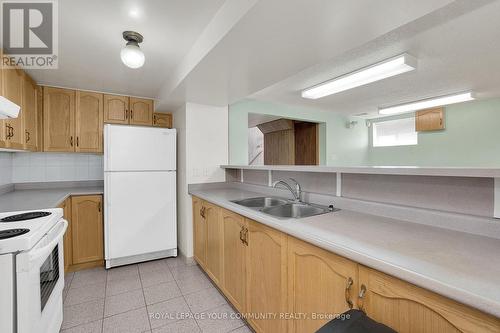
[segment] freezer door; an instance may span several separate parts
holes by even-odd
[[[177,248],[176,213],[176,172],[107,172],[105,176],[105,254],[106,260],[114,259]]]
[[[104,130],[105,156],[104,171],[155,171],[176,170],[176,129],[171,129],[135,126],[112,125],[106,124]]]

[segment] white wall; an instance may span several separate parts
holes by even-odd
[[[177,230],[178,238],[178,248],[185,256],[193,256],[187,249],[192,248],[192,243],[189,245],[189,229],[192,233],[192,227],[190,230],[188,227],[192,220],[188,205],[190,201],[187,188],[186,167],[186,108],[184,106],[173,112],[173,125],[177,130],[177,210],[177,214],[178,226]]]
[[[12,183],[12,153],[2,152],[0,152],[0,186]]]
[[[193,231],[191,198],[188,193],[188,184],[225,181],[225,171],[219,168],[221,164],[227,164],[228,160],[228,108],[189,103],[188,102],[185,106],[173,112],[174,126],[178,131],[178,151],[177,155],[178,177],[178,242],[179,250],[187,257],[193,257]]]
[[[70,181],[95,180],[103,180],[103,155],[85,154],[57,153],[14,153],[12,160],[12,183],[35,182]]]

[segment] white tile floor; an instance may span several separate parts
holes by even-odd
[[[67,274],[63,296],[64,304],[64,318],[61,332],[68,333],[133,333],[152,332],[159,333],[186,332],[247,333],[251,331],[242,320],[234,318],[235,311],[197,265],[187,265],[178,257],[116,268],[107,271],[103,268],[92,269]]]

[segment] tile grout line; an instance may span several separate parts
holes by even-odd
[[[184,301],[188,307],[188,308],[193,316],[194,316],[193,312],[186,299],[184,293],[183,295],[182,291],[177,282],[177,280],[174,276],[174,275],[170,269],[170,267],[168,267],[168,268],[174,279],[174,281],[176,285],[179,290]],[[196,318],[193,318],[200,332],[202,332],[202,330]],[[187,265],[183,265],[186,266],[187,268]]]
[[[105,269],[106,275],[106,281],[104,289],[104,295],[103,312],[101,324],[101,333],[104,332],[104,320],[106,305],[106,297],[107,289],[108,277],[108,273],[109,273],[107,269]]]
[[[141,290],[143,297],[144,302],[147,316],[149,325],[150,331],[152,331],[151,319],[150,316],[146,299],[145,300],[144,288],[142,280],[142,276],[141,271],[139,268],[139,265],[137,265],[137,269],[139,274],[139,278],[141,286]]]

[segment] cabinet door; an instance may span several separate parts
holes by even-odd
[[[142,125],[151,126],[153,117],[153,100],[135,98],[130,96],[130,124],[137,125]]]
[[[153,126],[155,127],[172,128],[172,114],[170,113],[154,113],[153,116]]]
[[[431,131],[440,130],[444,129],[444,107],[437,107],[439,108],[434,108],[415,112],[415,129],[417,132],[426,131]]]
[[[80,152],[103,153],[103,94],[80,91],[76,91],[76,121],[75,125],[76,133],[76,151]]]
[[[199,198],[193,197],[193,226],[194,238],[194,257],[199,264],[203,267],[207,266],[206,265],[207,235],[206,225],[205,221],[203,217],[203,202]]]
[[[244,217],[221,208],[221,217],[223,233],[223,265],[222,288],[226,296],[239,312],[245,312],[246,292],[246,246],[243,240],[243,235],[247,226]]]
[[[111,95],[104,95],[104,122],[106,123],[125,124],[129,124],[129,97],[125,96]]]
[[[43,151],[43,118],[43,87],[37,85],[36,87],[36,91],[37,123],[37,151],[41,152],[42,151]]]
[[[43,104],[44,102],[43,117],[44,151],[51,152],[75,152],[75,130],[74,126],[75,120],[75,91],[66,89],[44,87]]]
[[[356,263],[327,251],[289,236],[288,241],[288,307],[287,312],[305,314],[305,318],[289,320],[288,332],[316,332],[319,328],[332,319],[316,316],[327,314],[340,314],[350,309],[356,300],[358,273],[358,268]]]
[[[65,273],[68,269],[72,264],[72,239],[71,206],[71,198],[68,198],[58,207],[63,209],[63,218],[68,222],[68,226],[63,239],[64,249],[64,261]]]
[[[23,103],[22,95],[24,76],[23,70],[18,69],[5,69],[3,72],[3,96],[18,105],[22,107]],[[9,119],[5,119],[4,124],[4,132],[7,147],[15,149],[24,149],[24,135],[23,110],[21,109],[17,118]]]
[[[94,261],[103,260],[103,236],[102,197],[99,195],[91,195],[87,196],[73,196],[71,200],[72,204],[72,233],[73,251],[72,264],[80,264]]]
[[[37,151],[38,147],[38,119],[37,96],[36,83],[35,85],[34,81],[25,73],[23,83],[23,102],[22,106],[24,122],[25,142],[25,148],[32,151]]]
[[[286,295],[287,291],[286,282],[286,235],[276,230],[251,220],[247,220],[248,226],[248,230],[246,238],[248,246],[247,251],[247,282],[246,297],[247,303],[246,312],[258,316],[261,314],[270,314],[269,318],[261,319],[251,319],[249,320],[253,327],[259,332],[286,332],[286,321],[280,318],[280,314],[286,312]]]
[[[222,233],[220,221],[220,208],[207,202],[203,202],[205,220],[207,236],[206,268],[208,274],[217,285],[220,285],[222,262]]]
[[[469,333],[490,332],[500,332],[500,319],[492,317],[463,305],[403,281],[374,270],[360,266],[359,271],[359,285],[364,294],[362,298],[358,299],[358,306],[366,312],[369,317],[388,326],[401,333],[413,332],[438,333],[448,333],[465,332]]]

